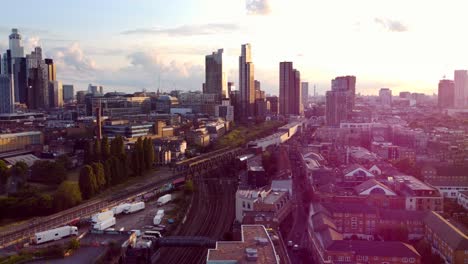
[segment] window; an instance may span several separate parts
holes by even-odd
[[[351,258],[348,256],[346,256],[345,259],[345,261],[349,262],[350,260],[351,262]]]
[[[408,263],[408,258],[404,257],[403,259],[402,257],[402,262],[404,263]]]
[[[343,256],[339,256],[338,259],[339,261],[343,261],[344,259],[344,257]]]
[[[410,258],[409,261],[411,263],[415,263],[415,258]]]
[[[250,203],[247,203],[247,208],[250,209],[251,209]]]
[[[242,207],[245,208],[245,201],[242,202]]]

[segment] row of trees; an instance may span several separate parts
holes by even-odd
[[[0,214],[0,219],[11,218],[21,218],[37,216],[42,216],[61,211],[79,204],[82,200],[82,196],[78,184],[72,181],[65,181],[60,184],[55,192],[51,195],[42,193],[36,188],[26,185],[21,190],[14,194],[4,197],[0,197],[0,210],[3,214]]]
[[[129,156],[125,153],[124,142],[122,137],[117,137],[109,142],[107,138],[87,143],[85,150],[84,160],[86,165],[80,171],[79,183],[80,189],[84,199],[88,199],[92,197],[110,186],[124,182],[131,175],[140,176],[152,167],[154,160],[154,150],[151,138],[138,138],[133,147]]]

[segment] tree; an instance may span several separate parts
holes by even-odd
[[[94,161],[94,147],[92,142],[91,141],[87,141],[84,148],[84,163],[89,165],[90,164]]]
[[[151,169],[155,158],[154,148],[153,143],[151,138],[145,138],[144,143],[143,141],[144,146],[145,158],[145,164],[146,170],[147,170]]]
[[[65,169],[69,170],[73,168],[73,164],[69,156],[65,154],[58,156],[56,162],[62,164],[62,165]]]
[[[95,162],[99,162],[101,159],[101,143],[99,139],[95,139],[93,149],[93,155],[94,153],[93,160]]]
[[[112,183],[112,177],[113,179],[112,170],[112,163],[111,159],[107,159],[104,163],[104,174],[106,178],[106,182],[107,186],[110,186]]]
[[[93,172],[96,178],[98,189],[101,190],[105,187],[106,183],[106,178],[103,165],[99,162],[95,162],[97,163],[93,163],[92,166]]]
[[[101,150],[102,160],[105,161],[109,159],[111,155],[111,153],[109,141],[107,137],[104,137],[101,142]]]
[[[94,175],[92,167],[88,165],[87,165],[82,168],[80,172],[79,183],[79,188],[81,192],[84,199],[88,199],[95,195],[97,193],[98,189],[98,185],[96,180],[96,176]]]
[[[6,184],[10,173],[9,169],[6,163],[2,160],[0,160],[0,183],[2,184]]]
[[[47,160],[40,160],[35,162],[31,168],[31,175],[34,180],[51,184],[59,184],[66,179],[66,171],[63,165],[60,163]],[[21,168],[22,171],[25,168]]]
[[[82,194],[80,190],[81,186],[79,186],[76,182],[70,181],[64,181],[58,188],[53,197],[54,209],[55,211],[59,211],[67,209],[77,205],[82,202]],[[88,165],[84,167],[89,167]]]
[[[138,175],[142,175],[143,172],[145,167],[145,154],[144,150],[143,141],[141,137],[139,137],[136,142],[135,147],[137,152],[138,162],[139,163],[138,168]]]
[[[116,136],[111,142],[111,155],[120,156],[125,154],[124,141],[123,137],[121,136]]]

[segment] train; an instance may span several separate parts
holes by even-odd
[[[137,200],[141,200],[147,202],[163,194],[170,192],[179,188],[185,184],[185,177],[181,177],[174,180],[170,183],[168,183],[164,185],[157,189],[147,192],[143,194],[137,195]]]

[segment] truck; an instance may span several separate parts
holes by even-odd
[[[124,204],[120,204],[112,208],[112,210],[114,213],[114,215],[118,215],[124,212],[125,209],[130,207],[130,204],[128,203],[122,203]]]
[[[110,218],[114,217],[114,212],[111,210],[109,210],[104,212],[98,213],[93,215],[91,219],[92,224],[97,224],[95,223],[101,222]]]
[[[110,227],[114,226],[116,223],[116,219],[115,217],[111,217],[101,222],[99,222],[93,225],[93,229],[102,231],[109,228]]]
[[[164,216],[164,210],[160,209],[161,210],[158,210],[153,220],[153,225],[160,225]]]
[[[171,194],[168,194],[164,195],[158,198],[157,203],[158,206],[161,206],[167,203],[172,200],[172,196]]]
[[[123,213],[126,214],[134,213],[135,212],[145,209],[145,203],[143,202],[136,202],[138,203],[134,203],[130,204],[130,206],[124,209]]]
[[[78,234],[78,228],[75,226],[64,226],[62,227],[61,227],[45,231],[37,233],[34,236],[33,241],[35,244],[39,244],[47,242],[52,241],[58,240],[68,236],[73,235],[77,236]]]

